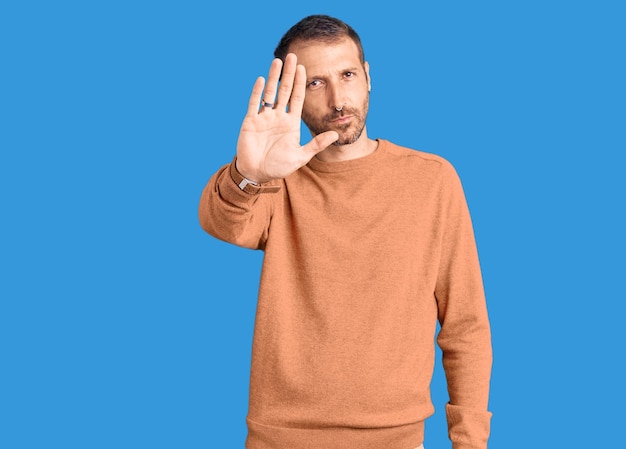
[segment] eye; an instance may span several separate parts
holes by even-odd
[[[354,78],[356,74],[354,72],[348,71],[349,72],[345,72],[344,77],[350,79],[350,78]]]
[[[312,89],[316,89],[322,86],[322,81],[318,79],[314,79],[307,84],[307,88]]]

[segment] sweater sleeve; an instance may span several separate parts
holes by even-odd
[[[443,365],[446,376],[450,401],[446,406],[449,435],[454,449],[486,449],[490,431],[491,414],[488,410],[488,401],[492,360],[491,335],[478,256],[470,215],[459,177],[451,165],[446,164],[443,177],[441,222],[442,228],[441,256],[435,294],[438,305],[438,318],[441,326],[437,341],[443,355]]]
[[[239,246],[252,249],[263,249],[267,239],[273,204],[272,203],[278,195],[261,193],[257,194],[246,193],[240,189],[230,175],[230,168],[234,161],[222,167],[210,178],[201,195],[198,213],[201,227],[212,236],[229,243]]]

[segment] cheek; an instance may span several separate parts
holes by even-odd
[[[367,97],[369,96],[369,91],[367,85],[363,85],[365,86],[359,86],[358,91],[356,88],[353,94],[353,98],[360,103],[367,101]]]
[[[312,119],[317,118],[322,115],[319,106],[314,104],[314,102],[305,100],[302,111],[302,117],[308,120]]]
[[[309,112],[323,110],[327,107],[329,100],[328,96],[329,92],[326,88],[322,88],[313,90],[306,91],[304,99],[304,107],[308,108]]]

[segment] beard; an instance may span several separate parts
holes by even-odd
[[[360,137],[364,129],[369,105],[369,94],[365,99],[361,108],[351,108],[345,106],[341,111],[332,110],[332,113],[319,117],[314,116],[303,111],[302,114],[302,119],[314,137],[315,136],[327,131],[335,131],[339,134],[339,138],[331,145],[338,146],[347,145],[355,143]],[[351,122],[343,124],[333,124],[331,121],[344,116],[352,116]]]

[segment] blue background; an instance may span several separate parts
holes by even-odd
[[[253,2],[147,1],[4,2],[0,9],[0,148],[1,231],[0,236],[0,448],[242,448],[245,437],[249,361],[261,254],[219,242],[199,229],[196,203],[209,176],[233,156],[239,127],[255,77],[265,75],[276,44],[288,27],[307,14],[324,13],[342,17],[360,33],[371,68],[372,90],[368,135],[442,155],[454,164],[462,178],[475,225],[493,330],[492,448],[615,447],[623,442],[624,367],[624,174],[625,130],[624,9],[619,1],[505,1],[325,2]],[[432,385],[436,414],[427,421],[426,448],[448,448],[445,419],[445,380],[438,364]]]

